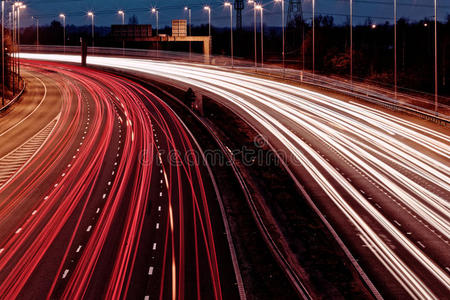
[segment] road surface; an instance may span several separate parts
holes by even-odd
[[[196,87],[228,107],[254,126],[275,148],[288,154],[288,164],[293,173],[348,246],[356,259],[383,296],[437,299],[447,297],[450,291],[450,213],[449,209],[450,189],[450,139],[448,129],[421,122],[416,119],[390,113],[354,100],[342,99],[275,81],[209,67],[121,58],[90,57],[88,63],[99,66],[112,66],[130,72],[139,72],[158,77],[183,87]],[[26,58],[53,59],[76,62],[79,57],[34,55],[29,54]]]
[[[43,64],[30,62],[25,67],[29,87],[22,103],[1,120],[0,137],[2,144],[0,158],[0,172],[6,179],[0,182],[0,295],[5,299],[104,298],[152,299],[239,298],[235,274],[213,183],[199,156],[188,156],[186,161],[186,153],[199,153],[189,132],[168,106],[141,86],[125,79],[97,71],[54,63]]]

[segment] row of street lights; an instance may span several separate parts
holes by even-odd
[[[257,55],[257,37],[256,22],[257,12],[260,11],[261,35],[261,68],[264,64],[263,37],[264,39],[263,12],[264,9],[262,4],[258,4],[253,0],[248,0],[248,4],[253,5],[254,19],[254,50],[255,68],[258,68]],[[394,6],[394,89],[395,99],[397,99],[397,7],[397,0],[393,0]],[[434,0],[435,38],[434,42],[435,54],[435,109],[437,109],[438,81],[437,74],[437,0]],[[349,0],[350,14],[350,80],[353,85],[353,0]],[[285,73],[285,0],[272,0],[277,3],[281,3],[282,19],[281,17],[282,27],[282,53],[283,77]],[[225,1],[224,6],[229,8],[230,16],[230,47],[232,66],[234,66],[233,24],[233,6],[231,2]],[[315,4],[316,0],[312,0],[312,74],[315,75]],[[17,28],[20,28],[20,10],[27,7],[21,2],[14,2],[13,7],[13,19],[17,17]],[[207,5],[202,8],[208,12],[208,33],[211,37],[211,16],[212,8]],[[159,37],[159,10],[156,8],[152,8],[151,11],[156,17],[156,32]],[[94,38],[95,32],[94,17],[94,13],[91,11],[86,14],[92,19],[92,45],[94,48]],[[64,51],[65,53],[66,35],[66,18],[65,14],[60,14],[60,18],[63,19],[64,27]],[[183,7],[189,14],[189,35],[191,35],[191,7]],[[123,26],[125,22],[125,13],[122,9],[117,12],[122,18]],[[20,47],[20,35],[17,34],[18,47]],[[191,44],[190,42],[189,51],[191,57]],[[16,27],[14,22],[13,28],[16,33]],[[123,42],[123,50],[125,47],[124,40]],[[20,64],[18,68],[20,75]],[[3,6],[5,1],[1,1]]]
[[[18,51],[17,54],[17,59],[13,58],[13,62],[12,66],[14,70],[13,71],[13,81],[12,79],[13,87],[13,94],[15,94],[15,77],[17,77],[17,85],[19,88],[20,80],[20,30],[20,14],[21,10],[25,9],[26,5],[21,2],[13,2],[11,7],[10,18],[11,23],[10,28],[12,31],[12,38],[13,44],[17,44]],[[5,2],[6,1],[2,0],[1,6],[2,12],[1,11],[2,35],[2,106],[6,105],[5,104],[5,42],[4,34],[5,32],[5,28],[4,24],[5,18]],[[15,72],[17,69],[17,75]]]

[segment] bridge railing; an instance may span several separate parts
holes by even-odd
[[[290,68],[282,69],[278,64],[265,64],[263,68],[259,64],[256,69],[253,60],[235,58],[232,66],[230,57],[215,55],[207,57],[202,54],[160,50],[130,49],[100,47],[90,48],[88,50],[88,55],[144,58],[153,60],[172,61],[200,64],[206,64],[214,66],[228,67],[247,72],[253,72],[263,76],[282,78],[301,84],[308,84],[342,93],[372,102],[377,102],[394,109],[404,110],[421,115],[423,117],[446,123],[450,122],[450,97],[439,96],[437,112],[435,108],[434,95],[399,87],[396,98],[393,89],[382,84],[353,81],[343,78],[332,76],[326,76]],[[81,54],[81,46],[48,46],[22,45],[20,51],[30,53],[71,54]]]

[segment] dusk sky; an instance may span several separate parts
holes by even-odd
[[[38,16],[43,24],[51,23],[63,11],[67,16],[67,23],[79,25],[90,24],[90,20],[85,14],[91,10],[95,12],[95,24],[107,26],[113,23],[120,23],[121,19],[117,14],[118,8],[126,11],[126,23],[131,15],[136,14],[140,24],[148,23],[155,24],[155,17],[149,12],[151,7],[158,7],[160,11],[160,26],[169,25],[172,19],[186,18],[183,8],[186,4],[192,7],[192,20],[193,24],[207,23],[207,15],[202,9],[203,5],[208,4],[212,6],[212,26],[228,26],[229,22],[228,12],[223,6],[223,2],[219,1],[193,0],[188,1],[170,0],[151,1],[145,0],[131,0],[127,1],[119,0],[30,0],[25,2],[28,6],[23,16],[23,25],[31,25],[31,16]],[[354,24],[362,23],[369,17],[376,23],[382,23],[393,20],[393,0],[378,0],[374,1],[364,0],[354,0]],[[416,20],[426,17],[431,18],[433,14],[433,0],[398,0],[398,17],[405,17],[411,20]],[[324,15],[333,15],[337,24],[344,22],[349,12],[348,0],[316,0],[316,13]],[[265,6],[265,23],[270,26],[277,26],[280,22],[280,5],[270,1],[266,0],[262,2]],[[450,0],[438,0],[438,16],[439,20],[445,20],[450,12]],[[304,0],[303,4],[304,18],[311,18],[311,0]],[[253,14],[247,5],[243,15],[244,24],[250,24]],[[289,0],[285,0],[287,10]]]

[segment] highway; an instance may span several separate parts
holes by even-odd
[[[289,168],[320,210],[330,222],[382,296],[398,298],[402,297],[436,299],[447,297],[450,291],[450,213],[449,209],[450,189],[450,138],[448,129],[399,114],[394,113],[351,99],[328,95],[276,81],[211,67],[187,64],[122,58],[89,57],[87,63],[98,66],[113,66],[118,69],[160,78],[175,85],[200,89],[239,115],[263,135],[274,148],[287,154]],[[24,54],[29,59],[53,60],[79,62],[79,57],[71,56]]]
[[[194,298],[233,299],[239,298],[236,276],[219,210],[214,183],[199,156],[191,156],[186,160],[186,154],[199,152],[195,142],[182,122],[164,102],[141,86],[123,78],[98,71],[55,63],[28,62],[23,66],[29,86],[22,102],[0,121],[0,238],[0,296],[6,299],[80,299],[116,298],[139,299],[190,299]]]

